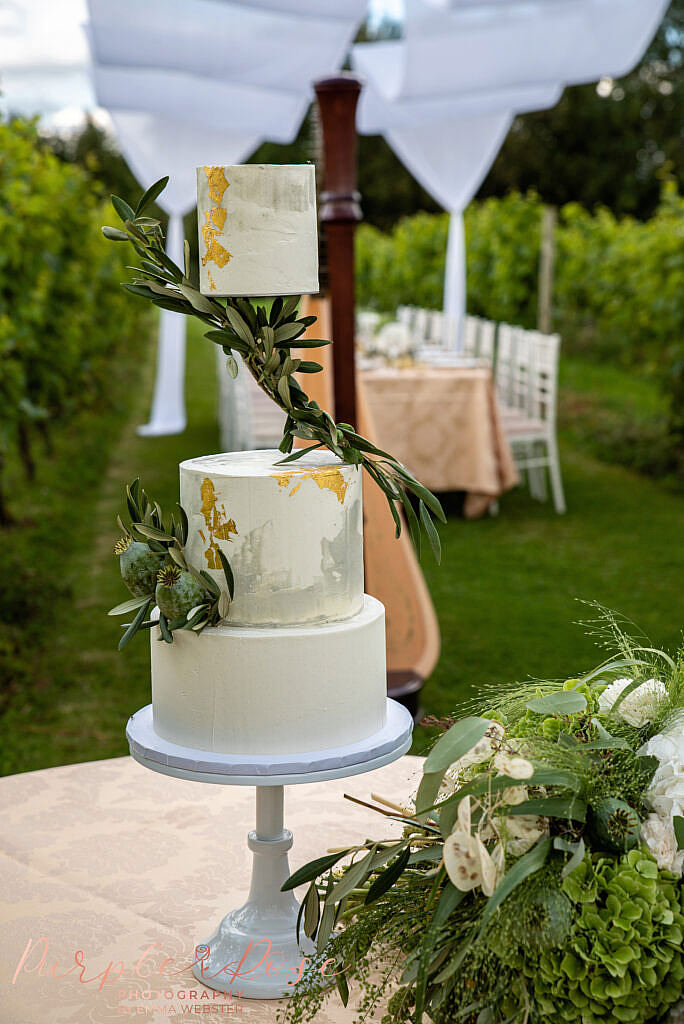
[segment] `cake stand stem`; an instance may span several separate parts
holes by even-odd
[[[296,938],[296,923],[299,907],[292,891],[281,892],[281,887],[290,874],[288,853],[293,841],[292,833],[284,827],[284,786],[256,786],[256,829],[248,833],[248,846],[253,855],[252,875],[247,903],[226,915],[215,933],[204,946],[197,947],[197,961],[192,971],[200,981],[212,988],[249,998],[278,998],[292,993],[294,982],[298,979],[302,958],[313,952],[313,944],[301,934],[300,944]]]

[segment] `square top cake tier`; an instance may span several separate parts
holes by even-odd
[[[297,165],[259,165],[203,166],[197,168],[200,275],[200,291],[207,296],[257,297],[296,294],[314,294],[318,292],[318,252],[315,173],[313,164]]]

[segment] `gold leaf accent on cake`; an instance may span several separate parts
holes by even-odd
[[[214,262],[219,268],[223,268],[233,256],[216,238],[223,232],[227,215],[226,209],[220,205],[224,194],[229,185],[225,175],[224,166],[212,167],[204,166],[209,185],[209,196],[216,205],[204,213],[205,221],[201,226],[202,235],[206,251],[200,259],[204,267],[209,262]],[[215,290],[215,285],[210,276],[210,290]]]
[[[208,568],[221,569],[222,565],[219,556],[218,540],[231,541],[231,534],[238,535],[235,521],[228,518],[224,505],[218,506],[216,493],[212,480],[208,477],[203,480],[200,488],[202,500],[201,513],[204,518],[209,537],[209,545],[205,552],[205,556]],[[199,531],[203,539],[203,534]]]
[[[216,285],[214,281],[210,271],[208,269],[207,271],[207,276],[208,278],[210,291],[215,291],[216,289]]]
[[[206,166],[205,164],[204,168],[209,184],[209,193],[210,197],[215,203],[220,204],[223,198],[224,193],[230,185],[225,176],[225,168],[222,166]]]
[[[219,206],[211,208],[210,217],[212,223],[219,231],[223,231],[227,215],[227,210]]]
[[[217,241],[216,237],[220,232],[218,228],[214,226],[212,222],[213,216],[218,208],[214,208],[210,211],[205,211],[205,218],[206,222],[202,227],[202,232],[204,243],[206,247],[205,253],[202,257],[202,264],[203,266],[210,262],[215,262],[221,269],[232,258],[232,254],[223,246]],[[223,221],[225,224],[225,209]]]
[[[305,471],[300,470],[291,472],[272,474],[277,480],[279,486],[288,488],[293,479],[297,480],[296,485],[289,492],[289,496],[295,495],[305,480],[312,479],[320,489],[327,489],[333,492],[343,505],[348,486],[348,482],[344,477],[340,469],[333,467],[323,467],[318,469]]]

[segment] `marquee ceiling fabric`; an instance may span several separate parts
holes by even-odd
[[[628,72],[638,61],[656,29],[670,0],[539,0],[490,6],[466,7],[448,11],[429,8],[418,0],[408,0],[405,40],[358,44],[354,49],[355,66],[371,77],[377,90],[386,98],[438,96],[539,83],[576,83],[596,80],[605,75],[619,76]]]
[[[388,103],[376,89],[372,80],[368,77],[359,101],[357,121],[358,130],[363,134],[381,134],[403,128],[433,124],[448,125],[455,121],[498,110],[511,109],[519,113],[547,108],[555,105],[562,95],[563,87],[559,84],[530,85],[507,89],[483,90],[473,93],[457,93],[443,97],[411,98]]]
[[[98,101],[104,108],[145,112],[163,117],[171,114],[181,121],[203,126],[206,132],[227,130],[240,134],[247,133],[276,142],[289,142],[296,133],[307,110],[309,99],[303,91],[291,92],[281,89],[262,89],[247,85],[193,75],[171,70],[97,66],[93,67],[93,80]],[[182,137],[177,140],[180,150],[189,151]]]
[[[212,0],[118,0],[89,0],[93,49],[98,65],[177,71],[201,78],[221,79],[262,88],[277,88],[309,95],[312,81],[341,67],[357,28],[357,10],[346,16],[324,17],[261,9],[240,3]],[[172,91],[169,96],[172,102],[179,93]]]

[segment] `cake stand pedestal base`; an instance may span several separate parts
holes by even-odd
[[[357,743],[334,749],[266,757],[215,753],[183,747],[160,738],[154,730],[151,704],[130,718],[126,731],[131,755],[143,765],[162,774],[216,784],[256,786],[256,828],[248,834],[247,845],[252,854],[252,875],[248,899],[242,906],[229,912],[206,943],[196,946],[193,975],[206,986],[244,998],[280,998],[291,994],[307,968],[306,958],[314,954],[315,946],[301,931],[297,942],[296,925],[300,907],[293,893],[280,891],[290,873],[288,854],[294,840],[291,832],[284,828],[284,786],[340,778],[367,772],[396,760],[410,748],[413,722],[408,710],[388,698],[386,725],[381,731]]]
[[[292,833],[283,827],[284,786],[261,786],[256,789],[256,829],[248,833],[248,846],[253,855],[252,877],[248,899],[242,907],[227,914],[215,932],[204,946],[197,947],[193,973],[197,979],[210,987],[223,991],[240,991],[245,998],[277,998],[290,993],[299,975],[303,958],[314,952],[314,944],[305,937],[302,928],[298,944],[296,938],[296,923],[299,911],[299,905],[292,891],[280,892],[281,887],[290,874],[288,854],[293,842]]]

